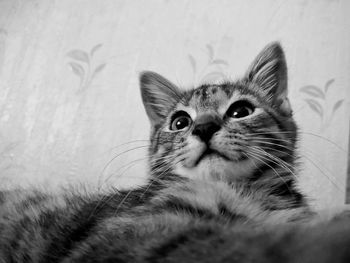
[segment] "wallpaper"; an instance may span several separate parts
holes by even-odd
[[[185,89],[203,83],[238,78],[262,48],[271,41],[280,41],[285,50],[289,69],[289,94],[300,131],[299,147],[300,159],[300,188],[308,195],[315,206],[324,207],[339,205],[345,203],[346,195],[349,132],[350,58],[350,20],[347,12],[350,8],[350,2],[345,0],[321,1],[302,0],[292,1],[262,0],[223,0],[219,1],[201,0],[103,0],[99,1],[87,0],[0,0],[0,180],[3,187],[34,186],[48,189],[71,185],[88,185],[102,189],[113,186],[122,187],[132,186],[142,183],[147,175],[146,160],[149,132],[149,123],[142,104],[138,84],[138,74],[144,70],[154,70]]]

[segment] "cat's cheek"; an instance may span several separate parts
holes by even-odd
[[[199,159],[206,149],[206,145],[198,140],[190,136],[187,140],[186,150],[184,155],[182,156],[184,160],[180,163],[183,167],[190,168],[196,166]]]

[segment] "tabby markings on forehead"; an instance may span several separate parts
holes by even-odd
[[[229,98],[225,92],[223,90],[221,86],[215,85],[213,86],[202,86],[197,88],[192,97],[190,101],[190,105],[195,108],[198,112],[200,111],[204,111],[208,109],[212,109],[217,110],[221,105],[226,103]]]
[[[208,87],[216,90],[215,95],[208,97],[204,103],[202,102],[203,98],[202,96],[193,95],[190,99],[188,106],[182,103],[177,104],[173,112],[184,111],[188,113],[192,120],[195,120],[198,115],[209,112],[216,112],[219,116],[223,118],[229,107],[236,101],[245,100],[249,101],[258,108],[256,112],[253,113],[254,116],[262,112],[259,106],[259,102],[256,97],[252,94],[244,94],[239,90],[235,90],[232,92],[230,97],[228,97],[227,93],[222,90],[223,88],[219,86],[211,86]],[[197,90],[201,92],[204,87],[199,87]],[[252,116],[248,117],[251,118]]]

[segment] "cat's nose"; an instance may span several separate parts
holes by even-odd
[[[195,125],[192,134],[199,137],[202,141],[207,143],[210,140],[214,133],[221,129],[221,120],[218,116],[211,114],[204,114],[200,116],[195,120]]]

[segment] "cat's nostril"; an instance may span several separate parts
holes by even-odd
[[[215,122],[206,122],[208,123],[196,124],[192,133],[194,135],[199,137],[202,141],[207,142],[210,140],[214,133],[218,131],[221,128],[219,124]]]

